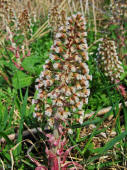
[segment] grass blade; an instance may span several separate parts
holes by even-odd
[[[22,136],[23,128],[24,118],[26,111],[27,102],[28,94],[28,90],[27,88],[25,95],[22,105],[20,109],[21,116],[19,129],[19,133],[18,137],[17,142],[18,143],[22,141]],[[21,151],[21,145],[22,147],[21,143],[16,149],[15,152],[16,150],[15,154],[19,155]]]
[[[90,158],[88,162],[90,162],[88,163],[92,162],[97,159],[101,156],[106,154],[109,149],[113,149],[111,148],[118,142],[119,142],[127,136],[127,132],[124,132],[115,137],[111,140],[103,147],[98,155],[91,158],[91,160]]]

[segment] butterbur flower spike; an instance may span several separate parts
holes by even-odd
[[[56,37],[58,38],[62,37],[61,38],[65,35],[60,32],[58,34],[58,30],[61,31],[66,32],[66,30],[64,26],[65,24],[66,19],[65,18],[65,12],[63,9],[62,11],[60,10],[58,5],[54,6],[50,9],[48,18],[49,24],[52,28],[53,30],[54,36],[58,36]],[[60,42],[61,41],[58,41],[58,45]]]
[[[55,37],[54,43],[51,49],[51,53],[49,59],[43,67],[43,71],[41,72],[40,76],[37,80],[37,85],[36,85],[39,95],[38,93],[37,103],[45,108],[47,104],[51,105],[44,111],[43,107],[39,107],[37,111],[36,109],[34,115],[38,112],[43,115],[48,116],[48,122],[55,122],[53,121],[49,121],[50,118],[52,120],[57,117],[63,120],[67,120],[71,114],[73,120],[73,114],[77,111],[83,111],[83,105],[88,103],[88,98],[90,94],[89,85],[89,80],[92,80],[92,76],[89,73],[89,69],[86,63],[88,59],[86,36],[85,20],[79,12],[71,17],[66,18],[66,25],[63,25],[58,31]],[[83,115],[78,115],[77,121],[82,124],[83,122]],[[71,113],[67,115],[67,109]],[[77,107],[75,110],[73,106]],[[76,40],[78,37],[78,41]]]
[[[109,78],[111,82],[116,84],[116,83],[120,82],[120,77],[122,72],[123,74],[124,70],[122,66],[122,62],[119,60],[116,49],[115,43],[114,41],[107,38],[104,38],[102,44],[100,44],[98,51],[99,56],[98,57],[98,65],[101,70],[105,75],[106,76]],[[118,85],[117,89],[117,91],[118,89],[125,98],[126,94],[125,89],[123,85]]]
[[[49,147],[46,147],[46,153],[48,157],[49,166],[51,170],[66,170],[71,167],[73,169],[84,169],[81,165],[75,162],[66,162],[68,154],[74,146],[69,148],[68,150],[64,151],[64,146],[67,142],[65,134],[62,129],[62,122],[64,122],[65,132],[71,134],[73,133],[72,129],[68,128],[69,121],[71,122],[76,121],[82,124],[84,120],[84,112],[83,105],[88,103],[88,98],[90,94],[89,84],[89,80],[92,80],[92,76],[89,74],[89,70],[88,66],[86,62],[89,59],[87,51],[86,33],[85,26],[85,20],[79,12],[71,17],[66,18],[66,24],[59,28],[57,32],[54,37],[55,38],[54,43],[51,48],[50,56],[43,66],[43,70],[40,74],[39,78],[37,78],[35,87],[38,92],[37,98],[32,101],[35,106],[34,114],[33,116],[39,118],[37,119],[42,121],[43,117],[47,118],[47,124],[45,128],[52,128],[54,134],[44,134],[48,139]],[[77,116],[74,115],[77,114]]]
[[[109,77],[112,82],[114,82],[116,80],[120,80],[120,76],[124,71],[123,67],[121,65],[123,64],[119,61],[118,56],[116,51],[115,42],[112,40],[107,39],[109,38],[104,38],[102,43],[99,48],[99,55],[100,57],[98,59],[98,64],[99,68],[103,71],[105,75]]]

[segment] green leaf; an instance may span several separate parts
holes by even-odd
[[[107,143],[105,145],[102,149],[100,147],[101,150],[99,154],[89,159],[88,163],[89,161],[89,163],[92,162],[100,157],[101,155],[105,155],[106,154],[108,150],[112,149],[112,148],[116,143],[121,141],[121,140],[127,136],[127,132],[124,132],[115,137]]]
[[[110,25],[109,30],[111,31],[115,30],[120,26],[116,25],[112,25],[114,24]]]
[[[101,155],[105,153],[110,149],[118,142],[124,138],[126,137],[127,133],[127,132],[124,132],[115,137],[111,140],[104,146],[102,151],[100,153]]]
[[[69,138],[72,143],[75,147],[76,151],[77,149],[78,151],[82,156],[82,152],[80,148],[78,147],[76,142],[73,138],[73,136],[69,135]]]
[[[20,143],[22,141],[22,137],[23,127],[24,119],[26,111],[27,102],[28,96],[28,89],[27,89],[23,102],[20,109],[21,117],[20,123],[18,136],[17,143]],[[22,148],[21,147],[22,145],[21,144],[16,148],[15,153],[16,154],[20,154]]]
[[[36,66],[41,65],[42,66],[42,58],[37,56],[31,56],[26,58],[25,58],[22,63],[22,67],[27,71],[30,73],[34,74],[39,71],[37,70],[39,69],[40,71],[39,67]],[[42,67],[40,68],[42,69]]]
[[[105,119],[111,115],[113,110],[115,106],[116,105],[114,105],[109,112],[107,112],[104,116],[100,121],[101,122],[98,122],[96,129],[95,127],[91,135],[90,136],[90,137],[87,143],[82,151],[82,154],[84,154],[87,150],[88,147],[91,142],[93,137],[95,136],[96,132],[99,128],[102,122],[104,122]]]
[[[31,85],[33,81],[33,77],[30,76],[26,74],[21,71],[17,71],[13,77],[12,79],[12,83],[13,87],[17,89],[29,86]]]
[[[96,124],[100,122],[101,122],[102,119],[101,118],[97,118],[94,120],[90,120],[86,121],[82,124],[76,124],[71,126],[72,129],[76,128],[80,128],[91,124]]]
[[[121,74],[120,79],[120,80],[124,80],[127,76],[127,72],[125,72]]]
[[[125,126],[125,130],[127,133],[127,109],[125,105],[124,100],[122,100],[123,108],[124,116]]]

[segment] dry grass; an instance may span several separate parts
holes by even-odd
[[[68,15],[72,14],[77,11],[81,11],[82,15],[86,17],[86,20],[93,20],[94,26],[95,36],[96,36],[98,28],[98,26],[97,21],[101,19],[103,17],[100,9],[103,5],[104,1],[102,0],[101,2],[98,0],[78,0],[80,1],[74,0],[34,0],[36,1],[30,0],[26,0],[18,1],[20,0],[15,0],[13,4],[11,3],[11,7],[13,10],[16,16],[18,17],[23,10],[26,9],[28,10],[29,15],[29,19],[35,22],[38,20],[43,24],[38,28],[38,29],[34,35],[32,35],[31,39],[28,41],[31,42],[40,37],[41,37],[49,32],[50,32],[48,17],[47,17],[49,13],[50,13],[50,10],[53,6],[58,5],[58,10],[61,11],[64,9],[65,10],[67,15]],[[1,37],[0,42],[4,42],[4,37],[2,34]],[[12,29],[12,33],[15,29],[15,28],[14,26]],[[44,24],[43,21],[47,18],[47,19]],[[2,27],[4,25],[6,25],[1,23]],[[4,15],[0,12],[3,17],[5,14]],[[0,29],[5,29],[5,27],[4,27]],[[7,2],[12,2],[10,0]],[[101,18],[99,17],[102,16]],[[92,15],[92,19],[91,17]]]

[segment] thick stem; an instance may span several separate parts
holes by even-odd
[[[59,129],[59,123],[57,119],[55,119],[54,126],[53,134],[56,140],[58,140],[60,136],[58,129]],[[57,151],[60,147],[59,144],[60,146],[60,141],[58,146],[54,146],[52,149],[53,153],[56,155],[57,155]],[[61,169],[60,164],[60,160],[61,162],[59,154],[57,157],[58,163],[58,169],[60,170]]]

